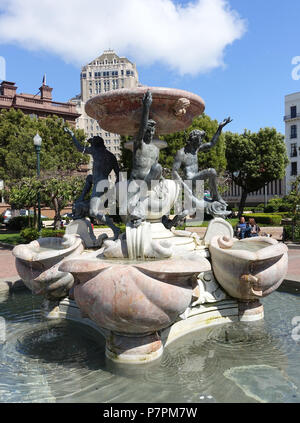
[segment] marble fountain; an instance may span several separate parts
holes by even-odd
[[[212,204],[204,200],[196,200],[196,207],[206,209],[213,217],[203,239],[188,231],[177,231],[171,224],[167,226],[162,223],[163,216],[168,216],[179,195],[181,180],[167,180],[162,177],[158,160],[159,148],[165,147],[164,143],[155,137],[152,128],[156,125],[156,136],[184,129],[190,125],[194,117],[202,114],[205,108],[204,101],[198,96],[184,91],[172,89],[140,87],[132,90],[117,90],[98,95],[87,102],[85,111],[107,131],[129,135],[139,134],[128,146],[133,152],[133,171],[129,181],[119,181],[117,199],[126,192],[130,192],[126,213],[121,216],[126,225],[126,232],[111,239],[96,239],[91,232],[89,218],[84,215],[70,223],[64,238],[45,238],[34,241],[27,245],[19,245],[13,250],[17,269],[26,286],[34,293],[43,297],[43,313],[49,319],[66,318],[92,327],[105,338],[105,356],[116,363],[135,364],[149,363],[161,357],[165,347],[188,333],[219,324],[238,322],[254,322],[263,319],[264,313],[260,300],[279,287],[287,272],[287,246],[269,238],[261,237],[251,238],[240,241],[234,239],[232,227],[226,220],[226,206],[219,197],[212,200]],[[147,184],[143,193],[137,183],[140,179]],[[220,134],[228,120],[218,130]]]
[[[167,145],[157,136],[187,128],[195,117],[203,113],[205,105],[200,97],[187,92],[173,89],[139,87],[132,90],[117,90],[96,96],[86,104],[87,113],[108,131],[136,136],[126,144],[133,153],[133,169],[128,181],[117,180],[114,199],[121,207],[120,217],[126,225],[126,232],[120,235],[109,219],[105,218],[114,231],[114,237],[94,236],[89,216],[95,216],[95,205],[103,193],[99,187],[104,175],[97,171],[103,166],[109,171],[106,154],[94,152],[93,185],[100,189],[93,190],[89,201],[75,201],[74,219],[68,226],[64,238],[44,238],[14,248],[13,252],[20,277],[30,290],[0,299],[0,402],[225,402],[300,402],[299,349],[291,336],[290,321],[300,313],[297,296],[278,291],[287,271],[287,246],[265,236],[241,240],[234,239],[232,226],[226,221],[226,204],[214,189],[215,171],[209,168],[206,174],[212,189],[212,200],[196,197],[189,180],[202,179],[197,167],[197,149],[202,143],[203,132],[191,132],[187,148],[176,155],[171,179],[163,179],[157,153]],[[175,230],[179,222],[188,215],[193,215],[205,211],[213,217],[202,240],[194,231]],[[170,211],[185,187],[189,208],[171,220]],[[1,342],[1,325],[6,318],[6,342]],[[186,151],[194,172],[185,172]],[[209,147],[215,143],[228,118],[220,126]],[[175,175],[181,166],[185,180]],[[108,211],[99,208],[99,217]]]

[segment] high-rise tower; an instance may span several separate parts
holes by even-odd
[[[80,78],[81,82],[81,94],[70,100],[76,104],[77,110],[80,116],[77,120],[77,128],[83,129],[86,133],[87,139],[93,136],[97,135],[101,136],[104,140],[106,146],[119,160],[120,154],[120,136],[103,130],[99,127],[98,122],[88,116],[85,111],[85,103],[91,98],[101,93],[117,89],[126,88],[130,89],[139,85],[136,65],[124,57],[120,57],[112,50],[106,50],[103,54],[88,64],[82,67]]]

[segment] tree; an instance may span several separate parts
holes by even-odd
[[[285,197],[291,208],[291,211],[293,215],[294,220],[298,219],[300,210],[299,211],[300,205],[300,175],[299,175],[292,181],[291,186],[291,190],[289,194]]]
[[[62,174],[55,177],[49,178],[45,175],[42,179],[42,202],[49,207],[55,211],[54,222],[54,228],[59,229],[61,218],[61,210],[78,197],[82,191],[85,182],[84,178],[76,176],[68,175],[62,175]]]
[[[68,170],[72,171],[78,169],[79,165],[87,162],[89,158],[78,152],[67,134],[63,131],[64,121],[60,118],[53,116],[42,119],[33,119],[19,110],[11,109],[9,110],[2,110],[0,114],[0,178],[6,182],[19,180],[24,177],[31,177],[36,175],[36,154],[33,142],[34,135],[38,132],[43,140],[40,155],[40,163],[41,171],[64,171]],[[83,130],[75,130],[76,136],[82,143],[85,137]]]
[[[5,200],[10,204],[13,209],[34,209],[34,226],[37,226],[36,210],[37,208],[37,193],[40,192],[41,196],[41,204],[45,206],[49,207],[55,211],[54,222],[54,228],[58,229],[61,221],[61,210],[74,201],[81,193],[85,181],[83,177],[68,175],[60,173],[59,175],[54,177],[49,174],[43,173],[39,179],[37,177],[27,178],[23,178],[19,181],[7,187],[3,192]]]
[[[284,177],[288,159],[283,135],[277,132],[275,128],[262,128],[256,134],[246,130],[241,134],[226,132],[225,134],[227,169],[230,174],[233,181],[242,188],[242,194],[239,206],[239,216],[243,213],[244,208],[248,194],[261,189],[270,182]]]
[[[8,186],[3,192],[5,201],[11,205],[12,209],[27,209],[29,212],[29,209],[34,208],[34,226],[38,225],[37,224],[36,212],[37,202],[37,192],[42,189],[41,181],[35,177],[30,178],[23,178],[15,184],[12,184],[10,188]],[[30,213],[28,213],[28,217],[29,225],[30,227]]]

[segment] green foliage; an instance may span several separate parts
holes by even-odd
[[[15,245],[19,244],[23,242],[20,237],[20,233],[12,233],[6,232],[4,233],[0,233],[0,242],[2,242],[8,244]]]
[[[257,224],[264,224],[274,226],[280,226],[282,218],[282,216],[281,215],[273,214],[265,214],[267,213],[261,214],[257,213],[249,214],[243,214],[246,220],[247,219],[254,218]]]
[[[27,178],[23,178],[15,184],[11,183],[7,188],[5,192],[6,201],[10,204],[12,208],[19,209],[25,208],[28,209],[37,207],[37,193],[40,192],[41,198],[41,204],[49,207],[55,211],[54,223],[58,229],[61,218],[60,214],[61,210],[76,199],[82,191],[84,183],[84,178],[78,176],[66,175],[61,172],[56,177],[52,177],[44,173],[38,180],[36,177]]]
[[[65,230],[63,229],[57,229],[45,228],[41,230],[41,236],[42,238],[49,237],[63,237],[65,233]]]
[[[227,169],[231,175],[233,181],[238,185],[242,187],[242,196],[240,204],[240,213],[242,213],[243,209],[248,193],[260,190],[266,184],[274,180],[284,177],[286,167],[288,160],[283,134],[277,133],[276,128],[262,128],[256,134],[246,130],[243,134],[239,134],[228,132],[225,133]]]
[[[20,232],[21,242],[24,243],[28,243],[34,241],[34,240],[39,238],[39,233],[37,229],[31,227],[27,227]]]
[[[66,207],[69,203],[73,202],[80,194],[83,188],[85,180],[81,177],[69,175],[65,176],[61,175],[59,176],[50,178],[44,177],[42,181],[42,202],[49,207],[55,211],[54,222],[54,227],[58,228],[60,223],[61,217],[61,210]]]
[[[297,209],[300,204],[300,174],[292,183],[292,188],[289,194],[285,197],[285,201],[289,204],[291,213],[296,217],[297,213]]]
[[[277,197],[273,197],[275,198],[270,199],[267,204],[265,208],[264,209],[265,212],[268,213],[278,212],[280,208],[281,207],[282,207],[284,203],[282,198]]]
[[[300,224],[296,224],[294,227],[294,237],[293,234],[293,229],[292,225],[284,226],[284,240],[288,240],[296,242],[299,242],[300,240]]]
[[[65,125],[62,119],[55,116],[48,117],[44,119],[32,119],[19,110],[11,109],[0,111],[0,179],[13,181],[18,180],[24,177],[30,177],[36,175],[36,153],[33,141],[34,135],[38,132],[42,138],[42,146],[40,154],[40,164],[41,170],[48,171],[58,171],[75,170],[83,163],[87,163],[88,157],[79,152],[75,147],[69,135],[64,132],[63,128]],[[75,134],[79,141],[83,142],[85,137],[83,130],[74,130]]]
[[[26,243],[28,243],[41,237],[43,238],[48,237],[63,237],[66,231],[62,230],[44,229],[42,229],[40,233],[37,229],[33,228],[25,228],[20,232],[21,242]]]
[[[10,204],[13,209],[29,209],[37,206],[37,193],[42,187],[41,181],[35,177],[28,178],[26,177],[15,183],[11,183],[5,191],[5,195],[4,196],[6,201]]]
[[[19,231],[30,226],[32,226],[33,222],[33,218],[25,216],[16,216],[11,219],[8,224],[8,229],[12,230]]]

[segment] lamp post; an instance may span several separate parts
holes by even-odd
[[[37,159],[37,175],[39,178],[40,174],[40,153],[42,141],[42,139],[38,133],[33,138],[35,149],[36,149]],[[38,230],[40,233],[41,229],[41,211],[40,196],[40,192],[38,191],[37,199],[38,201]]]

